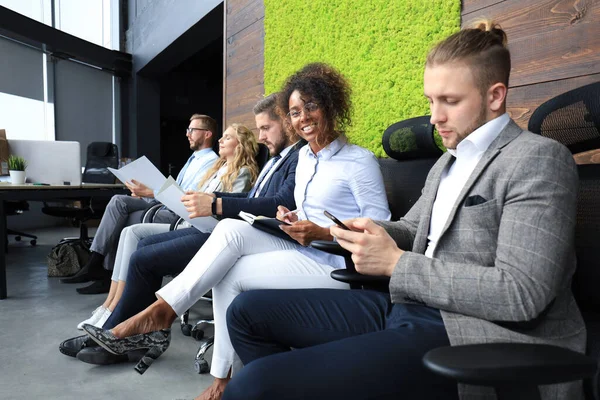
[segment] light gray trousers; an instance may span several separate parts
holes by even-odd
[[[153,204],[158,204],[157,200],[146,200],[125,195],[115,195],[111,199],[107,206],[95,235],[90,249],[105,256],[104,263],[104,269],[112,270],[115,260],[116,251],[121,231],[127,226],[139,223],[144,210]],[[156,212],[153,222],[169,224],[178,219],[177,215],[166,209]]]

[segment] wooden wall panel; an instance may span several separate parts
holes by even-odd
[[[234,122],[241,123],[256,131],[252,108],[259,99],[263,97],[264,91],[264,6],[263,0],[225,0],[226,15],[225,34],[226,38],[225,42],[224,103],[224,127]]]
[[[512,67],[508,100],[509,113],[522,127],[526,128],[531,113],[543,102],[563,92],[600,80],[600,0],[463,0],[462,22],[464,26],[470,26],[473,21],[481,17],[492,18],[501,24],[507,33],[509,46],[512,57]]]

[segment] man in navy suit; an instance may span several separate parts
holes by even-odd
[[[303,144],[294,133],[286,132],[283,122],[275,111],[276,101],[276,94],[272,94],[257,103],[253,110],[259,134],[259,141],[267,146],[272,157],[262,170],[255,185],[249,193],[216,193],[212,194],[196,193],[185,196],[185,203],[191,218],[208,216],[212,215],[219,218],[236,217],[241,210],[257,215],[275,217],[278,205],[282,205],[289,209],[295,209],[294,194],[296,165],[298,158],[298,150]],[[156,300],[155,293],[161,286],[163,277],[180,273],[208,238],[210,233],[201,232],[194,228],[186,228],[147,237],[139,242],[138,250],[131,256],[126,285],[120,301],[103,327],[109,329],[141,311]],[[110,364],[127,360],[127,356],[116,356],[99,347],[85,335],[65,340],[59,347],[62,353],[92,364]]]

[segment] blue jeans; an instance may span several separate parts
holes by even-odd
[[[187,228],[150,236],[143,239],[138,243],[138,247],[131,257],[125,288],[119,303],[103,326],[104,329],[111,329],[123,321],[142,311],[156,301],[155,292],[159,290],[164,276],[179,274],[185,267],[209,237],[211,233],[203,233],[194,228]]]
[[[458,399],[457,384],[434,374],[423,366],[422,357],[430,349],[450,344],[439,310],[423,306],[407,304],[392,304],[388,294],[364,290],[307,289],[303,290],[261,290],[245,292],[238,296],[228,309],[227,318],[231,341],[245,367],[228,383],[223,400],[246,399],[403,399]]]

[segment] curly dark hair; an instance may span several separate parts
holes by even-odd
[[[325,126],[321,127],[321,133],[316,139],[317,145],[327,145],[343,133],[351,123],[351,89],[346,79],[333,67],[324,63],[312,63],[305,66],[286,80],[278,98],[278,112],[285,117],[289,112],[289,99],[292,93],[297,90],[303,96],[318,104],[324,115]]]

